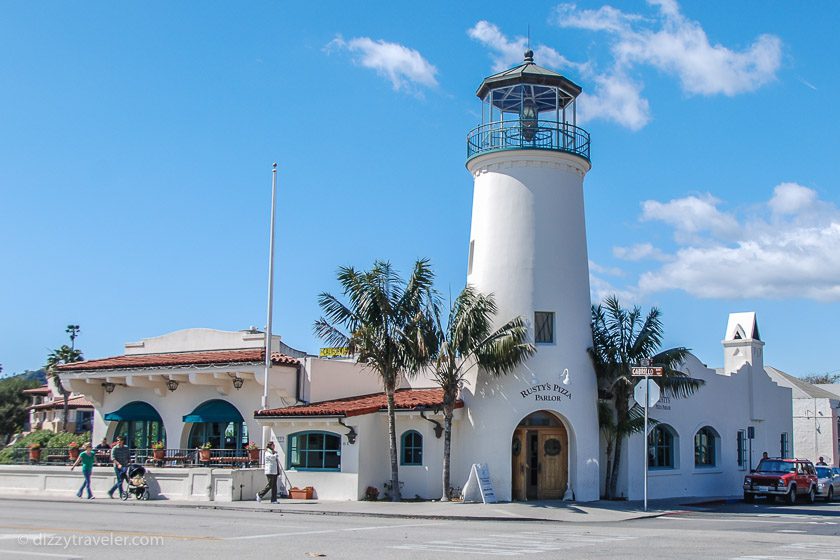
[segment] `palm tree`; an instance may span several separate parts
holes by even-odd
[[[350,267],[340,267],[338,279],[347,303],[326,292],[319,295],[319,304],[324,314],[314,325],[315,333],[331,345],[348,348],[358,361],[373,370],[380,376],[386,396],[390,445],[391,479],[391,499],[399,502],[400,496],[394,405],[394,396],[400,373],[409,376],[417,372],[428,360],[429,353],[425,348],[428,334],[427,319],[434,314],[432,308],[438,304],[433,291],[434,275],[427,260],[418,260],[408,281],[404,282],[388,262],[376,261],[370,271],[362,272]]]
[[[465,375],[476,365],[493,375],[506,374],[535,353],[535,347],[527,341],[528,328],[523,317],[514,318],[493,331],[493,321],[497,308],[492,294],[484,295],[468,285],[450,306],[446,327],[442,326],[439,313],[435,313],[434,322],[435,344],[432,350],[434,355],[434,377],[443,390],[444,436],[443,475],[443,493],[441,501],[450,500],[450,463],[452,419],[459,390],[463,383]]]
[[[592,307],[592,323],[593,345],[589,350],[597,378],[599,399],[598,406],[599,425],[606,441],[606,498],[616,498],[618,475],[622,453],[623,440],[629,435],[643,430],[644,409],[637,404],[631,405],[631,397],[634,381],[630,368],[638,364],[644,359],[649,359],[652,364],[664,367],[664,376],[658,380],[666,395],[676,398],[688,397],[702,386],[703,382],[674,369],[685,360],[689,350],[681,347],[660,351],[663,332],[659,309],[653,307],[644,318],[638,305],[630,311],[623,309],[615,296],[610,296],[600,305]]]
[[[51,351],[48,357],[46,367],[47,374],[54,382],[59,391],[63,397],[63,408],[62,431],[66,431],[69,413],[69,397],[71,393],[64,387],[58,374],[57,367],[58,365],[76,362],[83,360],[83,356],[81,351],[65,344],[59,348]]]

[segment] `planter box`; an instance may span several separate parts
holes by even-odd
[[[314,492],[314,488],[310,486],[301,489],[296,487],[292,487],[289,491],[289,497],[292,499],[312,499]]]

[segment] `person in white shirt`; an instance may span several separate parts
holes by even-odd
[[[266,446],[264,457],[264,471],[267,478],[267,484],[261,491],[256,494],[256,501],[261,502],[264,496],[270,491],[271,493],[271,503],[277,503],[277,496],[278,492],[277,485],[277,480],[280,473],[279,454],[274,448],[274,441],[269,441]]]

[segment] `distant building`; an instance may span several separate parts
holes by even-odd
[[[64,411],[64,397],[58,392],[53,390],[49,383],[40,387],[23,390],[23,393],[31,397],[33,403],[28,407],[29,415],[23,431],[45,430],[55,432],[61,431]],[[73,393],[68,400],[68,416],[65,431],[73,433],[82,433],[91,430],[94,411],[93,404],[82,395]]]
[[[797,457],[806,458],[816,463],[821,455],[829,465],[835,466],[840,465],[840,393],[840,385],[814,385],[770,366],[766,370],[779,385],[791,388],[793,397],[794,452]]]

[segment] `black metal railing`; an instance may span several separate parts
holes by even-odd
[[[563,122],[525,119],[509,121],[489,123],[478,126],[469,133],[467,139],[467,160],[488,152],[519,149],[534,149],[572,153],[590,161],[590,134],[582,128]]]
[[[164,449],[130,449],[130,462],[143,465],[158,467],[214,467],[247,468],[258,467],[263,464],[264,450],[230,449],[191,449],[168,448]],[[70,465],[74,463],[79,451],[77,448],[62,448],[46,447],[35,450],[27,448],[15,448],[12,459],[15,464],[61,465]],[[105,466],[112,464],[109,450],[95,451],[95,466]]]

